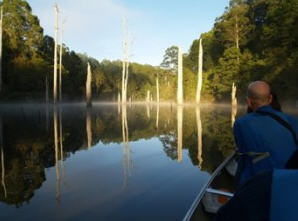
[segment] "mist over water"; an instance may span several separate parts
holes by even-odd
[[[83,103],[59,105],[55,108],[44,104],[1,105],[0,112],[1,161],[0,210],[0,217],[6,220],[54,220],[69,219],[73,220],[90,219],[103,219],[116,220],[123,219],[162,220],[166,217],[172,220],[181,220],[196,196],[212,172],[235,147],[232,134],[232,121],[245,113],[245,108],[239,108],[236,112],[226,105],[204,105],[200,107],[189,105],[177,107],[171,104],[159,105],[149,104],[145,105],[137,104],[125,105],[105,104],[94,104],[92,109],[87,109]]]

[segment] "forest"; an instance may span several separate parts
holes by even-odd
[[[231,0],[223,14],[216,19],[212,30],[197,37],[202,39],[203,49],[203,77],[202,100],[206,102],[222,102],[229,101],[233,82],[237,85],[238,101],[242,102],[245,95],[245,90],[249,81],[264,80],[271,84],[274,91],[282,101],[296,101],[298,77],[297,73],[298,67],[298,0]],[[29,100],[44,101],[47,81],[51,91],[53,83],[53,71],[54,39],[50,36],[45,35],[37,17],[33,14],[29,3],[23,0],[3,0],[1,4],[3,8],[2,80],[0,97],[2,101],[25,101]],[[116,101],[121,85],[122,62],[105,60],[99,61],[85,54],[75,52],[63,44],[62,56],[63,60],[62,69],[62,92],[64,101],[83,101],[85,94],[85,85],[87,73],[87,63],[90,63],[92,71],[92,92],[94,100],[103,101]],[[176,97],[177,83],[177,46],[170,46],[165,51],[164,58],[159,67],[131,62],[129,66],[129,73],[127,97],[134,101],[145,101],[148,89],[156,99],[156,88],[155,79],[159,79],[161,101],[174,101]],[[183,80],[184,100],[188,102],[195,101],[198,70],[198,59],[199,39],[194,39],[187,53],[183,54]]]

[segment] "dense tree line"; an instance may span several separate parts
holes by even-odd
[[[221,16],[216,19],[213,29],[201,35],[204,50],[202,99],[206,101],[226,101],[230,99],[232,83],[235,82],[238,88],[238,96],[243,98],[248,82],[255,80],[266,80],[272,85],[275,92],[283,99],[296,99],[298,76],[296,72],[298,68],[298,0],[277,1],[273,0],[231,0],[229,5]],[[21,99],[36,99],[43,100],[45,96],[45,79],[48,78],[51,93],[53,74],[53,67],[54,41],[52,37],[44,35],[38,19],[32,12],[29,4],[23,0],[2,0],[3,10],[3,88],[0,95],[2,100]],[[62,69],[63,95],[64,100],[82,100],[85,93],[85,84],[88,61],[91,65],[93,76],[92,84],[93,98],[97,100],[116,100],[121,86],[121,61],[112,61],[104,60],[100,62],[93,58],[74,52],[63,44],[63,65]],[[161,101],[176,99],[177,81],[177,46],[171,46],[165,52],[164,59],[159,67],[134,63],[129,65],[128,99],[137,100],[145,100],[148,89],[153,95],[153,100],[156,95],[156,77],[159,78]],[[196,92],[198,61],[199,40],[194,40],[188,52],[184,54],[184,96],[186,101],[194,101]]]
[[[216,19],[213,29],[210,31],[201,35],[203,40],[204,54],[204,71],[203,98],[211,100],[220,101],[230,99],[232,83],[235,82],[238,87],[238,95],[243,98],[248,82],[256,80],[264,80],[270,83],[274,91],[284,100],[292,100],[297,99],[298,67],[298,0],[279,1],[273,0],[231,0],[223,15]],[[185,72],[191,71],[194,78],[196,75],[198,58],[198,45],[199,41],[195,40],[191,46],[188,54],[185,55]],[[186,95],[189,99],[194,100],[194,91]],[[195,82],[191,86],[187,84],[187,88],[195,88]]]

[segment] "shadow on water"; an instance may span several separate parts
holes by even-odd
[[[42,105],[35,106],[27,105],[1,107],[0,112],[1,177],[0,201],[8,205],[19,207],[34,199],[35,191],[41,187],[48,177],[46,168],[53,168],[56,182],[56,202],[63,205],[63,190],[68,191],[61,184],[66,183],[66,172],[73,172],[65,166],[72,156],[83,156],[81,150],[93,151],[101,147],[103,151],[113,152],[121,148],[122,170],[122,176],[114,177],[116,183],[121,177],[123,190],[129,192],[138,176],[143,176],[143,180],[148,178],[145,172],[149,173],[149,169],[140,175],[140,169],[149,163],[150,157],[155,156],[158,162],[165,163],[172,168],[184,168],[189,161],[186,171],[192,171],[192,168],[197,168],[197,172],[204,171],[211,173],[219,164],[234,148],[234,143],[231,128],[231,124],[235,119],[237,112],[229,108],[218,106],[208,106],[200,108],[196,106],[187,106],[157,105],[153,104],[147,105],[96,105],[91,108],[86,109],[84,105],[79,104],[75,105],[68,104],[57,107]],[[148,154],[143,156],[145,161],[139,162],[140,154],[148,153],[143,151],[143,146],[154,144],[150,149],[160,151],[157,155]],[[108,157],[97,160],[109,163],[114,159]],[[242,115],[245,109],[239,109],[237,115]],[[116,150],[104,147],[116,146]],[[152,162],[152,174],[154,166],[155,162]],[[116,159],[119,152],[114,152]],[[160,171],[158,176],[163,176]],[[108,176],[108,170],[104,176]],[[191,181],[191,177],[187,178]]]

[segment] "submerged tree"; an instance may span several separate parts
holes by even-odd
[[[202,83],[203,77],[202,79],[203,63],[203,51],[202,42],[202,38],[200,38],[199,43],[199,48],[198,65],[198,82],[197,86],[196,101],[197,104],[200,104],[201,98]]]
[[[178,105],[183,104],[183,57],[181,48],[179,46],[178,51],[178,79],[177,83],[178,81],[177,97],[177,101]]]
[[[92,105],[92,100],[91,102],[92,96],[91,84],[92,82],[92,76],[90,63],[88,61],[87,66],[87,72],[86,87],[86,103],[87,107],[91,107]]]
[[[126,103],[127,101],[127,93],[128,77],[129,65],[128,52],[128,48],[127,31],[127,26],[126,19],[124,16],[123,21],[123,52],[122,69],[122,103]]]
[[[57,50],[58,44],[57,40],[58,36],[58,14],[59,12],[57,4],[54,6],[55,14],[55,36],[54,55],[54,66],[53,83],[53,96],[54,104],[56,104],[57,98],[57,58],[58,56],[57,57],[58,48]]]

